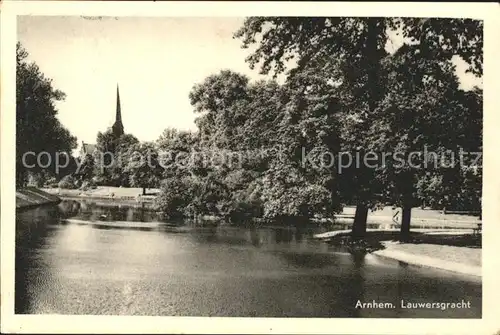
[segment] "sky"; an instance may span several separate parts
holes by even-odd
[[[57,103],[61,123],[81,142],[95,143],[97,132],[104,131],[113,124],[115,117],[117,84],[119,85],[122,116],[125,132],[132,134],[142,141],[155,141],[166,127],[172,127],[185,130],[195,130],[195,115],[187,97],[194,84],[201,82],[206,77],[226,68],[247,75],[253,80],[267,78],[258,74],[258,69],[251,70],[245,60],[251,50],[241,48],[241,41],[232,38],[234,32],[242,25],[244,18],[167,18],[109,17],[99,20],[74,16],[61,17],[19,16],[18,21],[18,39],[29,53],[29,60],[35,61],[45,75],[53,80],[53,86],[66,94],[66,100]],[[468,88],[481,82],[473,76],[464,74],[467,63],[457,60],[457,71],[463,87]],[[402,42],[395,37],[388,49],[397,48]]]

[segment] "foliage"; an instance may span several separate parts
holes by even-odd
[[[97,136],[96,149],[94,153],[95,167],[94,173],[100,185],[117,186],[124,186],[126,187],[130,185],[130,179],[125,168],[128,158],[127,154],[131,146],[139,143],[137,138],[130,134],[124,134],[117,138],[110,127],[106,132],[99,132]]]
[[[86,191],[91,189],[95,189],[97,186],[97,184],[91,179],[89,180],[87,180],[83,181],[81,186],[80,187],[81,190]]]
[[[394,205],[403,207],[409,215],[403,216],[402,227],[408,239],[412,207],[418,206],[425,202],[434,206],[438,205],[478,209],[480,200],[480,182],[466,184],[465,171],[469,167],[460,165],[471,163],[470,157],[463,162],[460,156],[463,151],[480,152],[482,147],[481,141],[482,135],[481,122],[482,116],[481,95],[478,90],[467,92],[460,89],[454,66],[449,60],[441,61],[419,58],[416,47],[405,47],[396,52],[386,64],[388,72],[387,94],[374,113],[374,120],[368,134],[372,151],[391,154],[377,175],[378,180],[385,186],[387,199]],[[464,199],[465,194],[471,197],[469,201]]]
[[[250,17],[234,36],[242,39],[244,49],[255,43],[257,48],[247,59],[251,67],[261,63],[261,72],[274,74],[287,73],[289,82],[299,81],[298,87],[304,87],[308,93],[323,101],[324,107],[319,109],[316,115],[319,120],[322,116],[333,120],[333,110],[340,114],[332,131],[321,132],[316,128],[313,120],[305,119],[311,131],[317,130],[326,140],[322,147],[334,154],[342,150],[347,152],[367,148],[367,140],[364,135],[369,124],[371,114],[383,95],[384,79],[380,67],[380,62],[386,55],[387,30],[393,22],[382,18],[324,18]],[[344,202],[358,204],[354,228],[362,236],[366,230],[366,214],[369,206],[374,207],[377,203],[372,184],[373,179],[373,170],[364,168],[355,168],[336,182],[336,191],[329,185],[332,194],[342,194]],[[295,60],[295,67],[288,71],[286,66]],[[365,212],[364,219],[360,219],[359,212]],[[301,79],[306,79],[306,85],[300,84]],[[334,179],[335,172],[331,170],[332,178]],[[307,83],[312,77],[315,81]],[[300,113],[301,108],[295,111]]]
[[[472,212],[476,213],[481,211],[482,185],[482,169],[467,169],[463,169],[455,170],[454,173],[442,174],[428,174],[419,179],[416,188],[418,198],[425,200],[424,204],[430,208],[439,210],[446,209],[456,211]]]
[[[172,218],[183,217],[188,217],[195,218],[201,215],[221,215],[223,201],[228,196],[225,192],[224,186],[213,178],[208,178],[200,179],[196,177],[185,176],[187,177],[167,179],[162,183],[161,193],[156,200],[156,208]]]
[[[56,102],[64,100],[64,93],[54,88],[51,79],[45,77],[37,65],[28,61],[28,52],[18,43],[16,49],[16,135],[16,185],[21,186],[26,184],[28,170],[33,173],[44,171],[54,177],[57,173],[55,161],[57,153],[67,152],[70,157],[71,151],[77,147],[76,138],[61,124],[57,118]],[[25,164],[23,164],[23,156],[29,152],[39,153],[44,152],[49,153],[51,164],[46,168],[42,168],[36,161],[35,156],[30,155],[26,156]]]
[[[159,183],[163,170],[161,166],[157,149],[153,143],[142,143],[131,145],[128,149],[125,156],[127,161],[124,164],[123,173],[127,174],[129,178],[131,187],[139,187],[143,188],[143,194],[146,194],[146,188],[156,187]]]
[[[194,153],[198,151],[199,136],[195,133],[186,131],[181,131],[167,127],[156,142],[156,145],[158,149],[159,161],[163,169],[163,178],[171,178],[190,175],[193,174],[204,174],[202,166],[197,165],[190,158]]]
[[[468,62],[470,72],[482,75],[482,22],[464,19],[359,18],[334,17],[249,17],[235,34],[245,48],[256,47],[247,59],[250,67],[259,66],[262,74],[286,75],[283,85],[274,80],[252,81],[245,75],[226,69],[211,75],[192,87],[189,98],[197,117],[198,133],[167,128],[155,143],[141,143],[132,135],[115,136],[111,129],[97,135],[97,155],[84,157],[79,174],[65,176],[60,184],[70,188],[82,180],[84,189],[96,184],[150,188],[161,185],[161,192],[156,201],[156,208],[173,218],[213,215],[235,222],[242,222],[258,216],[279,220],[307,219],[313,217],[329,218],[346,204],[357,204],[352,237],[356,247],[366,231],[367,211],[386,203],[402,206],[408,230],[412,207],[424,203],[434,208],[443,207],[476,209],[481,207],[481,168],[469,169],[470,158],[451,169],[440,166],[416,169],[403,164],[392,155],[374,169],[364,160],[350,164],[338,159],[343,152],[362,159],[367,152],[398,154],[407,163],[411,153],[425,148],[436,153],[469,151],[482,152],[482,91],[478,89],[467,92],[460,89],[451,60],[458,55]],[[76,146],[75,139],[57,122],[55,102],[64,98],[40,72],[36,65],[26,63],[26,52],[18,46],[18,168],[22,150],[70,150]],[[403,37],[403,46],[391,53],[386,47],[394,33]],[[27,175],[22,168],[18,170],[21,184]],[[419,156],[413,162],[426,163],[428,158]],[[71,168],[60,175],[71,173]]]
[[[333,200],[331,194],[328,189],[317,184],[309,182],[300,172],[300,170],[291,166],[283,165],[274,165],[266,174],[262,182],[262,200],[264,204],[264,217],[268,218],[291,217],[303,217],[310,218],[316,215],[329,216],[337,209],[333,206]]]
[[[76,178],[72,175],[67,175],[61,179],[58,184],[59,188],[64,189],[77,189],[78,187]]]
[[[85,157],[81,158],[82,160],[79,171],[77,171],[76,175],[82,180],[88,181],[91,180],[94,175],[95,171],[95,158],[90,154],[86,154]]]
[[[192,195],[190,192],[192,188],[189,178],[170,178],[162,181],[161,191],[159,195],[155,200],[155,204],[154,205],[156,210],[163,213],[170,218],[180,218],[186,215],[186,209],[192,200]]]
[[[46,180],[45,179],[45,184],[42,186],[49,188],[57,188],[58,186],[58,182],[56,178],[55,177],[51,177]]]
[[[242,48],[256,47],[247,59],[252,68],[259,64],[261,73],[286,74],[288,84],[300,79],[298,87],[305,87],[308,92],[319,96],[337,100],[339,120],[337,126],[341,151],[365,153],[369,150],[391,149],[407,155],[410,148],[420,144],[430,144],[434,147],[464,146],[465,115],[472,126],[473,134],[478,134],[478,104],[469,103],[475,99],[463,99],[457,96],[463,95],[450,78],[449,61],[457,55],[468,62],[470,71],[478,75],[482,75],[482,21],[466,19],[349,18],[341,17],[309,18],[305,17],[248,17],[234,36],[242,40]],[[353,230],[355,236],[362,236],[366,230],[366,216],[367,206],[374,208],[379,204],[393,201],[412,206],[417,198],[415,187],[419,177],[410,171],[393,169],[394,164],[374,170],[362,164],[359,168],[346,169],[341,178],[334,179],[333,184],[345,203],[358,203]],[[385,48],[392,34],[403,36],[404,45],[393,55],[389,55]],[[451,131],[436,136],[434,129],[451,117]],[[394,73],[400,73],[404,87],[396,83]],[[444,106],[450,109],[449,113],[436,113]],[[305,84],[301,78],[309,80],[320,77],[317,81]],[[302,110],[299,105],[293,111],[300,117]],[[319,115],[328,116],[330,109],[326,108]],[[416,112],[429,109],[435,113]],[[318,129],[313,125],[309,129]]]

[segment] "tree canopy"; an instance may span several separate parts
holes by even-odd
[[[16,185],[21,186],[26,185],[28,173],[47,173],[53,176],[60,172],[56,166],[56,156],[64,156],[70,159],[72,150],[77,146],[76,138],[61,124],[57,117],[57,102],[64,101],[65,93],[53,87],[52,81],[43,74],[37,64],[28,60],[28,53],[19,42],[16,47],[16,167]],[[40,164],[36,160],[43,153],[47,153],[47,159]],[[31,151],[35,155],[26,155]],[[65,161],[61,158],[63,165]]]
[[[464,99],[447,97],[450,92],[455,96],[460,95],[456,82],[451,77],[450,65],[453,57],[459,56],[469,64],[469,70],[477,75],[482,75],[482,21],[467,19],[360,18],[338,17],[311,18],[307,17],[248,17],[234,36],[241,39],[243,48],[256,47],[246,60],[252,68],[259,66],[261,73],[286,74],[288,83],[301,78],[320,77],[319,84],[298,84],[314,93],[329,97],[341,106],[339,122],[340,148],[352,153],[365,153],[369,150],[396,149],[408,155],[410,150],[416,143],[443,144],[446,139],[454,144],[456,136],[464,136],[462,117],[470,121],[473,126],[478,124],[479,106],[469,101],[470,108],[461,108]],[[339,185],[345,203],[356,203],[357,207],[353,230],[355,236],[362,238],[366,229],[367,209],[394,200],[387,177],[391,172],[388,168],[372,169],[362,164],[357,169],[347,169]],[[397,171],[397,194],[413,195],[416,181],[412,173]],[[447,118],[451,118],[461,135],[446,133],[439,138],[431,132]],[[404,45],[391,55],[385,48],[394,34],[399,37]],[[411,111],[424,109],[437,112],[415,114]],[[414,116],[428,120],[415,123]],[[449,113],[436,113],[444,107],[448,109]],[[404,79],[399,84],[394,76]],[[448,91],[442,89],[441,85],[448,85]],[[476,126],[474,134],[478,133]]]

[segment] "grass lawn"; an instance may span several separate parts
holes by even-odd
[[[411,222],[413,227],[438,227],[475,228],[480,221],[478,217],[474,216],[457,214],[442,214],[442,212],[438,210],[434,210],[417,208],[413,208]],[[394,209],[390,206],[383,207],[383,209],[368,213],[368,222],[385,223],[393,223],[393,216],[398,212],[396,221],[401,221],[401,209],[399,208]],[[355,211],[355,207],[344,207],[342,214],[345,215],[354,215]]]
[[[400,252],[404,252],[409,254],[428,257],[445,261],[474,266],[481,266],[481,260],[482,250],[481,248],[461,247],[447,245],[429,244],[425,244],[421,243],[417,244],[409,243],[404,244],[396,243],[387,244],[388,249]]]
[[[395,230],[388,230],[378,229],[368,231],[365,240],[370,245],[376,245],[380,243],[386,248],[372,252],[376,255],[391,258],[411,264],[438,268],[480,276],[481,260],[482,251],[481,246],[481,235],[475,235],[461,231],[419,230],[411,232],[411,240],[407,243],[398,243],[399,231]],[[323,234],[319,234],[314,237],[323,239],[334,245],[342,245],[344,240],[349,239],[350,233],[349,229],[341,231],[334,231]]]

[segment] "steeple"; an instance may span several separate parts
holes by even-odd
[[[113,133],[116,137],[119,137],[124,134],[124,128],[122,122],[120,100],[118,83],[117,86],[117,96],[116,113],[116,117],[115,122],[112,127]]]

